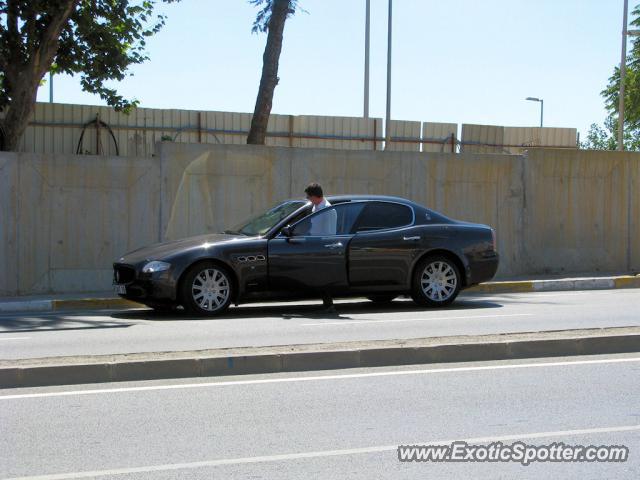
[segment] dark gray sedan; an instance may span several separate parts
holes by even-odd
[[[328,197],[331,207],[312,213],[311,204],[303,200],[286,201],[224,233],[203,235],[142,248],[127,254],[114,263],[114,289],[120,296],[160,310],[183,306],[190,314],[215,315],[226,310],[229,305],[256,301],[319,298],[327,292],[336,297],[366,296],[375,302],[389,302],[398,296],[409,294],[417,304],[439,308],[453,302],[460,290],[491,279],[495,275],[498,265],[494,231],[488,226],[457,221],[408,200],[396,197],[343,195]]]

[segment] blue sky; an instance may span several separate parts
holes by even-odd
[[[523,100],[529,95],[545,99],[545,126],[576,128],[584,135],[592,122],[602,123],[606,114],[600,94],[620,57],[623,0],[394,0],[393,29],[392,115],[393,119],[520,126],[538,126],[539,104]],[[142,107],[252,112],[258,87],[266,34],[251,34],[251,27],[257,9],[244,0],[183,0],[179,3],[160,7],[168,16],[166,27],[147,44],[150,61],[131,70],[135,74],[118,85],[119,91],[129,98],[139,99]],[[272,113],[355,116],[363,115],[364,35],[365,0],[299,0],[305,11],[289,19],[286,25],[279,72],[280,83],[276,89]],[[372,0],[370,116],[385,117],[387,0]],[[99,98],[82,92],[77,78],[55,77],[55,102],[103,105]],[[38,101],[49,101],[47,85],[38,93]]]

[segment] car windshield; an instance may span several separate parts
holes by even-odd
[[[224,231],[224,233],[239,234],[250,236],[264,235],[270,229],[283,219],[287,217],[306,203],[302,201],[291,201],[279,204],[262,213],[251,218],[241,223],[232,229]]]

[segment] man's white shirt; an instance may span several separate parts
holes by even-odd
[[[309,233],[310,236],[336,235],[337,213],[333,210],[325,214],[319,214],[311,218],[311,227]],[[318,205],[313,204],[312,213],[316,212],[331,206],[330,202],[324,198]]]

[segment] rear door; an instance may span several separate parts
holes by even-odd
[[[411,267],[416,256],[420,251],[421,236],[420,232],[421,228],[414,226],[415,220],[415,215],[412,207],[400,203],[380,201],[368,202],[354,228],[355,234],[350,243],[349,250],[349,273],[350,285],[354,287],[388,287],[392,289],[400,289],[406,287],[409,277]]]
[[[290,237],[279,234],[268,242],[269,288],[274,291],[298,291],[303,290],[317,291],[327,289],[333,292],[348,287],[347,264],[347,251],[349,243],[353,237],[353,227],[358,216],[364,207],[362,202],[350,202],[326,208],[306,217],[292,226],[292,233]]]

